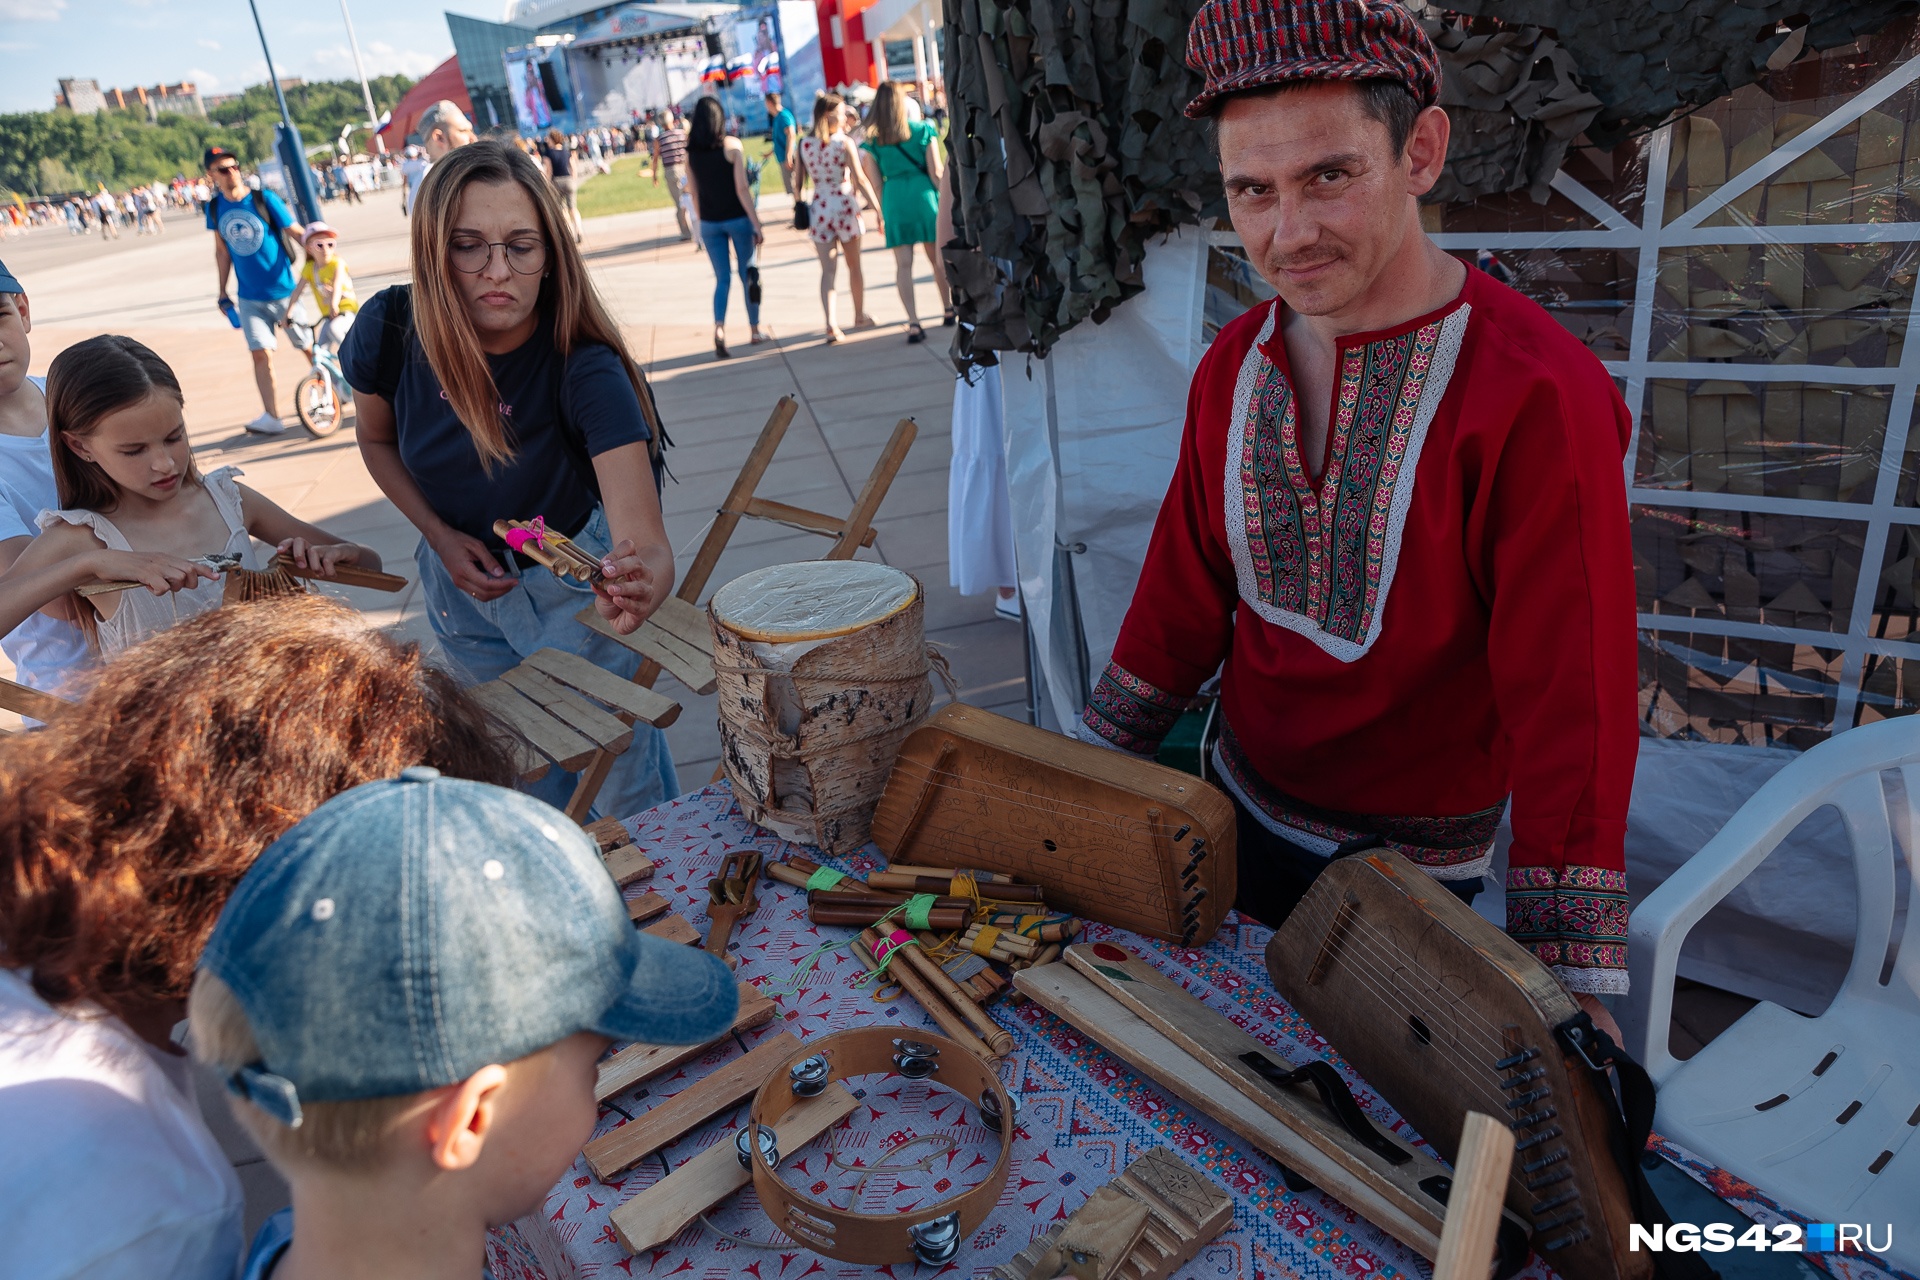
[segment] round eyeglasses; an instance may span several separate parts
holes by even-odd
[[[528,235],[503,242],[488,242],[475,237],[457,237],[450,242],[448,253],[450,262],[455,269],[470,274],[480,274],[491,264],[494,249],[500,249],[509,268],[516,274],[531,275],[541,272],[546,264],[547,247],[544,238]]]

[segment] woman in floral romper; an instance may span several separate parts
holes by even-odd
[[[861,251],[862,221],[858,196],[863,193],[878,214],[880,202],[864,173],[853,144],[841,130],[843,99],[839,94],[823,93],[816,99],[811,132],[798,143],[802,171],[815,190],[810,205],[810,234],[821,263],[821,296],[829,343],[839,343],[845,335],[836,322],[836,248],[845,255],[855,312],[854,329],[870,328],[876,323],[865,313]]]

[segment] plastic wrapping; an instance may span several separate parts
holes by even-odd
[[[726,628],[744,639],[776,646],[808,645],[842,636],[908,608],[919,590],[910,574],[885,564],[846,560],[842,561],[812,561],[771,566],[739,577],[716,590],[709,605],[714,615]]]

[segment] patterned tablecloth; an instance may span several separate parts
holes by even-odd
[[[1003,1262],[1145,1150],[1165,1145],[1224,1187],[1234,1200],[1235,1224],[1180,1274],[1184,1277],[1348,1277],[1380,1280],[1431,1275],[1425,1261],[1329,1196],[1286,1191],[1273,1164],[1205,1115],[1142,1080],[1078,1031],[1033,1005],[1003,1002],[991,1008],[1017,1041],[1000,1074],[1022,1105],[1010,1176],[994,1214],[940,1273],[974,1277]],[[489,1260],[499,1280],[666,1276],[703,1280],[746,1275],[762,1280],[936,1273],[913,1265],[872,1268],[833,1262],[794,1245],[772,1228],[749,1187],[708,1216],[715,1231],[694,1224],[664,1247],[629,1257],[610,1227],[609,1213],[679,1164],[744,1124],[745,1105],[604,1184],[579,1159],[548,1195],[544,1210],[492,1235]],[[991,1166],[998,1142],[951,1092],[891,1076],[851,1082],[861,1103],[842,1130],[782,1159],[783,1177],[819,1198],[867,1212],[905,1211],[977,1185]],[[735,929],[737,976],[776,998],[780,1014],[768,1025],[724,1042],[689,1066],[608,1100],[595,1135],[610,1132],[782,1028],[804,1041],[840,1029],[877,1023],[932,1030],[934,1025],[909,999],[877,1004],[863,970],[841,945],[853,931],[809,923],[802,891],[763,880],[758,911]],[[1413,1138],[1399,1119],[1273,990],[1262,961],[1270,930],[1232,922],[1204,947],[1181,949],[1092,923],[1086,937],[1132,947],[1287,1060],[1325,1056],[1346,1075],[1360,1103],[1382,1126]],[[627,894],[659,893],[704,934],[708,884],[728,851],[752,846],[773,860],[801,851],[746,821],[723,783],[646,811],[626,824],[658,871]],[[1709,1189],[1761,1221],[1793,1219],[1723,1173],[1668,1147],[1667,1154]],[[1852,1259],[1810,1257],[1844,1280],[1870,1280],[1888,1273]],[[865,854],[831,863],[860,874],[883,863],[870,845]],[[1553,1272],[1535,1260],[1521,1280],[1549,1280]]]

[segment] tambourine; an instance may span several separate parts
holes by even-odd
[[[938,1267],[957,1256],[961,1242],[985,1222],[998,1200],[1009,1173],[1017,1101],[979,1058],[946,1038],[924,1033],[903,1037],[898,1028],[870,1027],[837,1032],[807,1045],[769,1076],[754,1098],[747,1126],[736,1135],[736,1154],[750,1168],[755,1191],[774,1225],[815,1252],[836,1260],[872,1265],[915,1262]],[[932,1079],[977,1105],[982,1125],[999,1134],[1001,1151],[985,1181],[958,1196],[908,1212],[874,1215],[833,1208],[795,1191],[776,1175],[781,1158],[773,1127],[798,1102],[823,1092],[832,1081],[893,1072],[911,1079]]]

